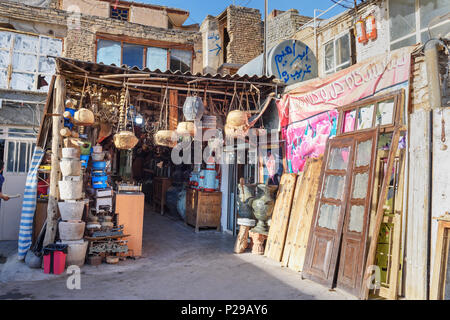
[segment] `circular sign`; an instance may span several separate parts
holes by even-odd
[[[297,40],[285,40],[276,46],[270,49],[267,59],[267,66],[269,75],[272,75],[279,79],[286,84],[291,84],[304,81],[315,78],[318,76],[317,60],[312,50],[305,44]]]

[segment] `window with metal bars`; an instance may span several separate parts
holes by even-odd
[[[115,19],[123,21],[128,21],[129,19],[129,8],[111,6],[110,9],[110,17],[113,19]]]

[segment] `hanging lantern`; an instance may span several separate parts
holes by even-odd
[[[357,41],[364,44],[368,42],[365,25],[365,21],[361,19],[356,22],[356,29],[355,27],[356,33],[356,38],[359,40]]]
[[[200,120],[204,112],[204,106],[201,98],[197,96],[188,96],[185,101],[183,107],[183,113],[187,121],[189,121]]]
[[[172,148],[176,146],[178,137],[175,131],[171,130],[160,130],[154,135],[155,143],[156,145],[170,147]]]
[[[366,19],[365,21],[366,33],[368,39],[374,40],[377,38],[377,34],[376,21],[375,16],[371,13]]]

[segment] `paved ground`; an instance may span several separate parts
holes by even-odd
[[[285,268],[281,268],[279,264],[264,257],[246,253],[238,255],[233,253],[234,240],[232,236],[214,231],[202,231],[197,235],[181,221],[168,216],[162,216],[146,211],[144,222],[144,256],[136,260],[121,261],[118,265],[103,264],[97,267],[85,265],[82,269],[80,290],[68,290],[66,284],[69,275],[45,275],[41,269],[29,269],[24,263],[17,261],[16,242],[0,242],[0,253],[8,257],[6,263],[0,264],[0,299],[168,299],[172,300],[185,299],[284,299],[354,299],[341,291],[332,291],[309,280],[302,280],[299,274]]]

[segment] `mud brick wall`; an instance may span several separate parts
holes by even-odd
[[[252,60],[263,52],[263,36],[261,28],[261,15],[260,10],[235,6],[229,6],[227,9],[227,27],[230,38],[230,41],[227,47],[227,63],[238,64],[244,64]]]

